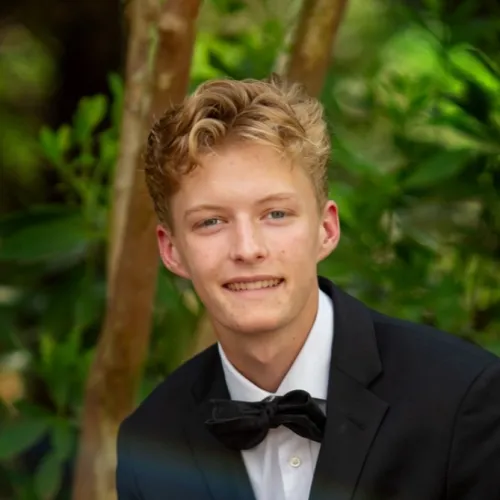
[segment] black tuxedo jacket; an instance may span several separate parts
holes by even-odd
[[[391,318],[371,310],[321,277],[319,286],[333,299],[335,329],[328,391],[326,432],[322,443],[309,499],[316,500],[500,500],[500,360],[492,354],[452,336],[430,328]],[[252,500],[254,496],[240,453],[226,450],[204,427],[209,398],[229,398],[217,347],[211,346],[170,375],[120,426],[118,445],[117,487],[119,500],[163,500],[167,499],[226,500]]]

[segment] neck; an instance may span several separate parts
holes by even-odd
[[[275,331],[252,334],[246,334],[231,332],[223,332],[220,328],[216,328],[217,336],[228,359],[240,373],[254,384],[264,390],[271,393],[276,392],[301,350],[314,323],[318,309],[318,294],[312,294],[311,302],[306,305],[294,321]]]

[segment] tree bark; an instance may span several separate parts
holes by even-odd
[[[347,0],[304,0],[290,57],[285,73],[288,79],[303,83],[310,95],[319,96],[321,92],[328,69],[331,63],[334,41],[347,4]]]
[[[125,80],[125,90],[120,138],[119,155],[114,178],[108,246],[108,270],[107,274],[108,282],[108,287],[114,283],[115,270],[124,240],[123,235],[127,218],[127,211],[133,191],[135,173],[140,160],[141,149],[144,139],[151,108],[152,92],[152,77],[149,65],[150,55],[152,48],[151,32],[155,29],[155,22],[157,18],[158,0],[131,0],[126,13],[129,23],[129,34]]]
[[[102,330],[87,384],[80,446],[73,491],[73,500],[115,500],[116,437],[119,424],[134,407],[142,369],[148,349],[158,265],[158,255],[155,238],[156,218],[147,191],[142,172],[142,147],[152,120],[168,103],[178,101],[184,97],[188,86],[192,51],[195,38],[195,25],[201,0],[131,0],[131,27],[127,65],[125,104],[120,145],[121,152],[116,174],[111,252],[108,270],[108,303]],[[157,30],[157,43],[152,68],[147,67],[152,43],[150,36],[153,29]]]
[[[192,55],[196,34],[196,23],[202,0],[163,0],[165,6],[159,16],[157,53],[156,57],[158,62],[154,67],[153,84],[153,118],[162,113],[170,105],[183,99],[188,89]]]

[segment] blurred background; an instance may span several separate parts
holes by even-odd
[[[273,70],[302,79],[324,104],[332,135],[331,196],[339,205],[343,233],[339,249],[321,265],[320,272],[358,298],[384,313],[439,327],[500,355],[500,4],[494,0],[356,0],[323,2],[335,18],[325,29],[326,11],[320,17],[311,0],[208,0],[204,2],[139,0],[120,1],[2,0],[0,14],[0,500],[111,499],[117,423],[173,369],[213,340],[203,309],[188,284],[160,269],[151,235],[151,208],[141,186],[140,151],[150,121],[161,113],[161,105],[212,77],[264,78]],[[326,64],[323,71],[308,75],[307,57],[297,48],[309,35]]]

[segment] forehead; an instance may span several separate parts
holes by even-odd
[[[294,193],[299,197],[311,191],[312,187],[307,175],[300,166],[294,165],[290,159],[270,146],[251,144],[239,144],[202,156],[200,165],[184,177],[176,198],[183,204],[199,203],[203,200],[211,201],[215,198],[232,204],[246,202],[283,192]]]

